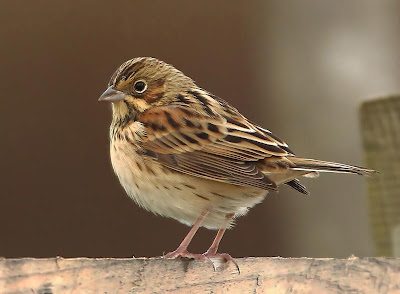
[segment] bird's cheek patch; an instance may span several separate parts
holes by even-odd
[[[132,106],[135,109],[139,112],[143,112],[152,106],[145,100],[136,98],[134,98],[129,101],[129,102]]]

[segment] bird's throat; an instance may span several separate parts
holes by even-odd
[[[113,118],[116,119],[122,118],[128,115],[130,111],[127,104],[123,101],[119,101],[112,103],[112,106]]]
[[[123,128],[130,123],[136,121],[137,117],[137,111],[131,107],[129,107],[125,101],[119,101],[117,102],[112,104],[112,110],[113,114],[112,125],[115,128]]]

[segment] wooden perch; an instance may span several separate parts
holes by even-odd
[[[224,264],[215,271],[210,262],[202,262],[183,259],[179,260],[166,260],[161,258],[115,259],[94,259],[82,258],[66,259],[60,258],[38,259],[22,258],[24,259],[0,259],[0,293],[163,293],[167,292],[180,293],[284,293],[288,292],[303,293],[391,293],[400,293],[400,259],[386,258],[313,259],[309,258],[245,258],[237,259],[241,271],[240,275],[233,264]]]

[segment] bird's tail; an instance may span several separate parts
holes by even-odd
[[[374,175],[377,171],[361,167],[344,164],[334,162],[330,162],[312,159],[302,158],[298,157],[294,157],[289,160],[294,163],[294,167],[291,168],[294,170],[316,172],[325,172],[344,173],[357,174],[367,176]]]

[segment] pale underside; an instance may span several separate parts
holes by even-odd
[[[127,142],[122,141],[114,143],[115,149],[111,147],[111,156],[113,167],[122,185],[130,197],[140,206],[147,210],[159,215],[172,218],[187,225],[192,225],[204,211],[210,211],[202,225],[209,229],[217,229],[231,226],[231,222],[226,222],[226,215],[234,213],[236,217],[246,214],[249,209],[264,199],[268,191],[253,187],[233,185],[192,176],[169,170],[153,160],[138,155]]]

